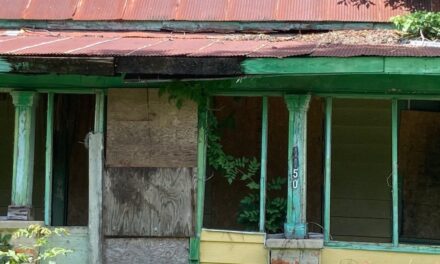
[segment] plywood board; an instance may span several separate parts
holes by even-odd
[[[106,238],[104,244],[104,264],[118,264],[122,263],[139,264],[166,264],[170,263],[177,264],[187,264],[189,257],[189,239],[180,238]]]
[[[197,104],[189,100],[185,101],[183,105],[179,110],[173,102],[169,102],[167,93],[159,97],[159,89],[111,89],[108,94],[107,131],[107,148],[106,165],[114,167],[195,167],[197,158]]]
[[[189,168],[107,168],[104,179],[104,196],[103,207],[104,234],[108,236],[159,236],[188,237],[193,235],[195,217],[194,213],[195,203],[194,198],[196,173],[195,169]]]

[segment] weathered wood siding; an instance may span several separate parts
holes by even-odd
[[[188,263],[189,239],[185,238],[178,239],[174,238],[114,238],[106,239],[104,247],[106,248],[104,258],[105,263],[110,264],[119,264],[123,263],[138,264],[184,264]]]
[[[351,250],[337,249],[326,248],[321,251],[321,263],[324,264],[382,264],[401,264],[405,263],[416,264],[439,264],[439,256],[434,254],[433,255],[427,254],[403,253],[384,252],[372,251]]]
[[[402,236],[411,239],[438,239],[440,236],[440,228],[439,224],[440,218],[440,136],[440,113],[436,112],[408,111],[402,111],[400,118],[399,151],[399,176],[401,179],[401,188],[402,230]]]
[[[390,242],[392,224],[391,219],[391,102],[384,100],[334,100],[333,108],[332,167],[331,214],[331,234],[334,240],[377,242]]]
[[[218,263],[227,264],[231,263],[238,264],[266,264],[269,260],[269,251],[264,247],[265,235],[264,233],[236,232],[231,231],[203,230],[201,236],[200,261],[201,263],[210,264]]]
[[[114,167],[195,167],[197,158],[197,107],[195,103],[190,101],[185,101],[183,107],[179,110],[173,103],[168,101],[168,95],[159,96],[158,89],[111,89],[108,94],[107,144],[106,165]]]
[[[153,236],[186,237],[192,236],[194,229],[194,193],[195,169],[187,168],[108,168],[104,179],[104,210],[103,214],[104,222],[104,235],[109,236]]]

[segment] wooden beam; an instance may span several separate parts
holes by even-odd
[[[398,117],[399,113],[398,108],[398,100],[393,98],[392,103],[392,136],[391,134],[392,140],[392,201],[393,211],[392,209],[393,215],[392,219],[393,221],[393,227],[392,240],[393,246],[397,247],[399,244],[399,186],[398,181],[399,183],[398,174],[398,128],[399,124],[398,123],[399,118]]]
[[[332,146],[331,148],[332,136],[332,100],[331,96],[326,98],[325,113],[325,160],[324,183],[324,231],[323,229],[324,235],[324,241],[326,242],[330,241],[330,229],[331,223],[330,225],[331,214],[330,216],[331,208],[331,154]]]
[[[147,75],[163,75],[170,76],[174,75],[181,76],[196,76],[200,77],[207,76],[236,76],[242,74],[241,65],[243,58],[239,57],[233,57],[223,58],[219,57],[215,58],[211,57],[208,58],[204,57],[116,57],[116,72],[119,73],[140,74]]]
[[[301,239],[307,237],[306,209],[307,163],[307,113],[311,97],[310,95],[285,95],[286,104],[289,111],[288,158],[288,184],[287,207],[287,213],[286,222],[284,226],[284,233],[287,238]]]
[[[52,211],[52,179],[53,157],[53,127],[54,93],[47,93],[47,104],[46,127],[46,137],[45,152],[46,150],[45,157],[45,196],[44,203],[45,201],[44,213],[44,217],[45,225],[49,226],[51,225]]]
[[[103,134],[105,119],[104,121],[105,113],[105,94],[103,90],[96,93],[95,110],[95,121],[93,133],[89,133],[89,221],[88,225],[89,231],[89,263],[102,264],[102,243],[103,239],[102,234],[102,185],[103,175],[104,159],[103,155],[104,133]]]
[[[13,91],[11,94],[13,99],[13,103],[15,107],[15,122],[14,143],[13,166],[12,196],[11,205],[8,210],[8,219],[13,220],[32,220],[31,210],[32,206],[33,177],[34,161],[35,120],[35,110],[38,94],[32,91]]]
[[[24,73],[28,74],[31,73],[35,74],[42,73],[71,74],[96,75],[109,76],[114,76],[114,57],[51,57],[29,56],[5,56],[0,58],[0,73]]]
[[[205,183],[207,163],[207,149],[208,123],[209,99],[207,96],[205,103],[199,104],[198,115],[198,141],[197,145],[198,149],[197,156],[197,193],[196,216],[196,231],[195,237],[190,238],[190,263],[199,263],[200,259],[200,239],[203,226],[204,205],[205,193]]]
[[[51,20],[0,20],[0,28],[9,29],[26,28],[52,30],[88,30],[111,31],[160,31],[183,32],[222,32],[226,33],[237,32],[287,32],[299,30],[331,30],[354,29],[395,29],[391,23],[365,22],[341,22],[331,21],[327,22],[323,21],[298,22],[290,21],[281,21],[277,22],[273,21],[198,21],[111,21],[107,20],[103,21]]]
[[[261,159],[260,164],[261,162],[260,171],[260,205],[259,226],[259,231],[264,233],[265,229],[266,199],[266,186],[267,176],[266,178],[267,170],[267,153],[268,131],[268,97],[264,96],[262,99],[262,120],[261,127],[262,125],[261,142]]]

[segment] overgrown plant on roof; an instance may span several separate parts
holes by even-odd
[[[437,40],[440,36],[440,12],[417,11],[413,13],[392,17],[391,20],[399,31],[401,31],[406,37],[411,38],[420,38],[423,40],[427,39],[430,40]]]

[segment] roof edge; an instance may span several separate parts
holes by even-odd
[[[309,30],[324,31],[329,30],[368,29],[393,29],[394,27],[391,23],[377,22],[354,22],[332,21],[112,21],[106,20],[102,21],[48,20],[5,20],[0,19],[0,29],[13,29],[26,28],[56,30],[88,30],[111,31],[156,31],[189,32],[193,33],[202,32],[214,32],[219,33],[242,32],[250,33],[253,32],[287,32],[303,30]]]

